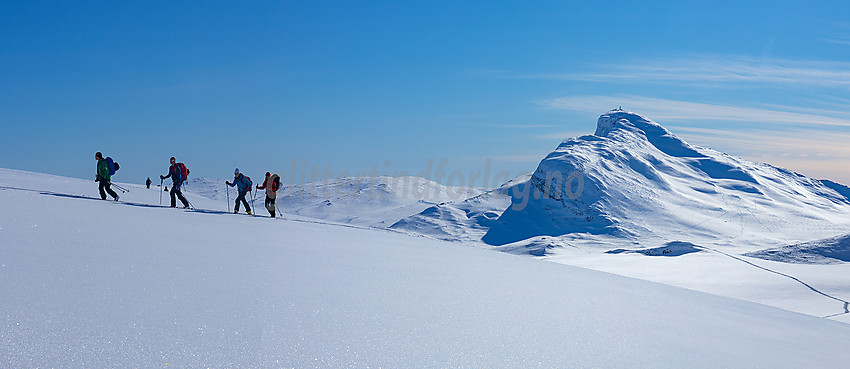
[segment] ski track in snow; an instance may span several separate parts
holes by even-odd
[[[173,211],[158,209],[156,192],[128,194],[130,207],[112,208],[97,196],[82,196],[82,182],[74,189],[28,189],[34,184],[3,188],[5,204],[36,203],[19,213],[5,212],[13,243],[3,244],[14,258],[0,269],[10,279],[2,290],[7,310],[0,314],[0,367],[521,367],[702,368],[801,367],[842,368],[849,354],[840,347],[850,336],[845,324],[759,305],[620,276],[435,241],[407,237],[409,233],[306,219],[288,213],[277,222],[226,216],[206,217],[202,214],[233,214],[217,210]],[[159,232],[171,232],[182,224],[198,232],[174,232],[173,244],[160,242]],[[117,230],[116,240],[88,236],[102,226]],[[252,234],[250,246],[233,247],[244,238],[239,232]],[[40,211],[55,205],[56,215],[44,219]],[[202,208],[215,208],[217,203],[196,200]],[[103,216],[103,225],[89,220]],[[288,243],[271,241],[290,236]]]
[[[825,316],[823,318],[830,318],[846,314],[850,314],[850,302],[828,294],[819,290],[808,283],[794,276],[764,267],[742,258],[710,247],[704,247],[714,252],[744,263],[759,269],[788,278],[806,287],[810,290],[827,298],[843,303],[843,312]],[[746,209],[751,217],[757,221],[762,228],[769,231],[782,239],[785,244],[791,244],[791,242],[785,239],[780,235],[762,222],[753,213],[751,208],[739,200],[739,205]],[[741,234],[728,240],[729,243],[743,234],[744,228],[744,214],[741,214]],[[717,220],[729,213],[727,212],[715,218],[709,220]],[[726,196],[723,197],[726,206]]]
[[[828,294],[819,290],[808,283],[802,280],[797,277],[761,266],[749,261],[745,260],[740,257],[714,249],[708,248],[713,251],[726,256],[763,270],[788,278],[806,287],[810,290],[827,298],[843,303],[843,312],[825,316],[823,318],[830,318],[846,314],[850,314],[850,309],[848,309],[850,302]],[[748,214],[764,229],[778,237],[788,246],[793,243],[783,237],[777,232],[772,229],[765,224],[753,213],[752,208],[740,201],[740,205],[747,210]],[[742,234],[743,232],[743,213],[742,215]],[[778,216],[777,219],[781,220]]]
[[[785,277],[794,281],[804,286],[813,292],[828,298],[843,303],[843,312],[838,313],[825,316],[822,318],[830,318],[850,314],[850,302],[828,294],[819,290],[810,284],[794,276],[764,267],[742,258],[707,246],[701,246],[706,249],[744,263],[759,269]],[[748,206],[738,197],[738,205],[746,209],[748,214],[764,229],[779,237],[786,245],[793,244],[766,225],[753,213],[752,209]],[[722,214],[716,217],[710,218],[688,228],[692,229],[710,222],[719,220],[724,217],[729,213],[729,204],[725,193],[722,198],[727,210]],[[744,230],[744,216],[743,212],[740,217],[741,230],[738,236],[729,238],[727,242],[731,244],[735,239],[742,237]],[[778,220],[783,220],[777,217]]]
[[[830,318],[850,314],[850,302],[828,294],[819,290],[810,284],[794,276],[765,267],[731,254],[706,246],[701,246],[706,249],[744,263],[759,269],[788,278],[804,286],[813,292],[833,300],[843,303],[843,312],[825,316],[822,318]],[[424,235],[385,228],[386,229],[333,222],[324,221],[317,219],[303,219],[285,216],[277,207],[279,216],[275,219],[287,221],[334,226],[356,229],[379,231],[428,238]],[[1,190],[12,190],[38,193],[42,195],[100,201],[107,201],[95,197],[82,195],[61,193],[50,191],[7,186],[0,186]],[[168,208],[168,205],[157,205],[123,201],[120,201],[116,204],[150,208]],[[228,211],[223,211],[204,209],[197,209],[193,207],[185,211],[209,214],[226,215],[232,214]],[[703,221],[690,227],[695,228],[706,223],[719,220],[727,215],[729,210],[720,215]],[[772,230],[760,221],[751,211],[749,215],[754,218],[764,228],[772,232]],[[744,217],[742,214],[741,219],[741,234],[728,240],[730,242],[739,237],[743,234],[744,226],[743,227]],[[252,197],[252,205],[255,211],[257,207],[253,202],[257,199]],[[740,205],[746,207],[742,201]],[[255,213],[251,217],[258,217]]]
[[[790,279],[806,287],[810,290],[827,298],[843,303],[844,312],[825,316],[823,318],[830,318],[846,314],[850,314],[850,310],[847,309],[850,305],[850,302],[828,294],[819,290],[811,285],[794,276],[761,266],[737,256],[713,248],[707,247],[705,248],[712,251],[747,264],[759,269],[785,277]]]
[[[168,208],[171,206],[163,205],[150,204],[120,200],[118,201],[111,200],[108,198],[105,200],[97,197],[82,195],[61,193],[50,191],[31,189],[7,186],[0,186],[0,189],[7,190],[13,190],[38,193],[42,195],[89,200],[99,201],[109,201],[117,204],[140,207],[155,208]],[[202,209],[195,209],[190,203],[190,208],[184,210],[190,211],[219,214],[227,214],[227,212]]]
[[[159,205],[125,201],[120,200],[116,202],[108,199],[104,200],[97,197],[83,195],[62,193],[50,191],[7,186],[0,186],[0,190],[12,190],[37,193],[41,195],[99,201],[108,201],[120,205],[150,208],[171,208],[167,205]],[[402,234],[417,237],[427,238],[426,236],[418,234],[406,232],[388,228],[379,228],[334,222],[325,221],[318,219],[305,217],[301,218],[288,217],[283,215],[278,208],[278,217],[274,219],[288,221],[315,224],[341,227],[364,230],[381,231],[397,234]],[[233,213],[226,211],[194,208],[189,202],[191,207],[187,209],[178,208],[187,212],[221,215],[229,215]],[[254,203],[256,199],[252,198],[250,202],[255,211],[257,207]],[[258,217],[267,218],[252,213],[251,217]]]
[[[44,220],[50,230],[30,229],[12,213],[5,214],[15,228],[9,235],[19,238],[23,259],[15,261],[9,271],[27,271],[44,262],[35,250],[65,250],[50,241],[68,241],[79,256],[65,266],[52,254],[42,273],[15,274],[22,282],[6,284],[6,293],[24,286],[6,302],[18,304],[0,320],[0,341],[12,343],[1,349],[0,367],[57,367],[111,362],[114,366],[181,367],[224,366],[273,367],[341,367],[345,366],[430,367],[843,367],[848,354],[839,348],[847,337],[843,321],[796,314],[767,306],[700,293],[606,273],[597,276],[611,280],[612,289],[587,270],[533,264],[531,260],[481,252],[482,259],[464,259],[464,255],[480,253],[482,247],[452,247],[415,232],[344,223],[277,211],[279,219],[181,215],[185,213],[232,215],[231,211],[212,210],[220,203],[194,198],[201,209],[172,212],[157,204],[157,191],[134,187],[117,209],[81,187],[40,188],[38,184],[13,183],[0,187],[7,198],[58,207],[63,216],[72,215],[72,225],[60,228],[61,218]],[[694,227],[714,222],[724,223],[732,232],[703,247],[713,259],[760,276],[794,288],[794,296],[820,302],[819,316],[834,312],[832,301],[843,302],[844,312],[822,317],[846,319],[850,303],[817,288],[797,276],[756,264],[724,247],[759,225],[767,230],[786,224],[768,219],[758,223],[748,219],[756,214],[728,211],[738,198],[731,197],[724,209],[693,221]],[[141,253],[133,245],[148,236],[139,224],[159,221],[160,216],[194,225],[208,242],[187,242],[189,235],[180,234],[178,253],[171,255],[168,246]],[[144,238],[122,250],[106,242],[87,243],[86,232],[68,234],[67,229],[95,226],[73,215],[88,212],[108,217],[108,225]],[[231,247],[241,230],[257,234],[257,246],[244,249]],[[171,274],[155,260],[172,257],[189,271]],[[102,265],[112,265],[134,271],[123,277],[104,272]],[[268,241],[279,235],[298,240],[270,247]],[[30,208],[20,219],[39,220],[38,208]],[[78,283],[86,286],[81,294],[62,292]],[[250,200],[254,209],[262,211],[262,200]],[[212,268],[227,260],[227,271]],[[123,215],[141,221],[123,223]],[[172,302],[189,309],[168,308]],[[491,265],[484,258],[505,262]],[[534,273],[552,269],[551,275]],[[110,312],[105,319],[98,309]],[[32,294],[32,287],[45,288]]]

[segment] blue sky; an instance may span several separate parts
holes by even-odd
[[[649,116],[691,142],[754,160],[784,166],[808,175],[850,183],[850,20],[850,6],[842,2],[619,2],[496,1],[488,3],[455,1],[401,2],[365,1],[241,2],[73,2],[1,1],[0,14],[0,166],[85,178],[94,177],[93,153],[100,150],[123,164],[117,181],[136,182],[165,173],[170,155],[186,163],[194,176],[226,178],[236,166],[254,177],[273,169],[293,183],[313,169],[336,176],[365,173],[420,173],[443,160],[445,171],[505,171],[513,175],[533,171],[540,160],[566,137],[593,133],[597,116],[618,106]]]

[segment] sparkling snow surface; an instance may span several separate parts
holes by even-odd
[[[0,172],[0,367],[244,367],[445,367],[792,368],[845,368],[850,360],[850,325],[765,306],[629,278],[391,231],[329,224],[287,215],[281,220],[220,212],[223,203],[189,195],[197,211],[158,207],[159,192],[129,184],[120,204],[99,200],[95,182],[8,170]],[[662,261],[677,260],[626,254],[607,257]],[[708,253],[691,253],[680,257],[707,257]]]

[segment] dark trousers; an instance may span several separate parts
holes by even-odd
[[[106,195],[107,193],[112,197],[117,200],[118,196],[111,188],[111,182],[101,179],[99,182],[99,191],[100,195],[103,200],[106,200]]]
[[[176,201],[175,196],[180,199],[181,202],[183,203],[184,207],[189,207],[189,203],[188,202],[182,194],[179,184],[175,184],[174,186],[173,184],[171,191],[170,190],[171,207],[176,207]]]
[[[268,211],[273,219],[275,216],[275,198],[271,198],[267,195],[265,199],[265,206]]]
[[[236,199],[235,206],[235,211],[239,212],[238,211],[240,206],[240,200],[244,205],[246,211],[250,212],[251,210],[247,201],[245,197],[247,193],[247,191],[240,191]]]

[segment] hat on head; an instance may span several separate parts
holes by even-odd
[[[266,176],[270,176],[272,174],[270,172],[266,172]]]
[[[238,168],[237,167],[234,171],[234,174],[239,174],[240,172]]]

